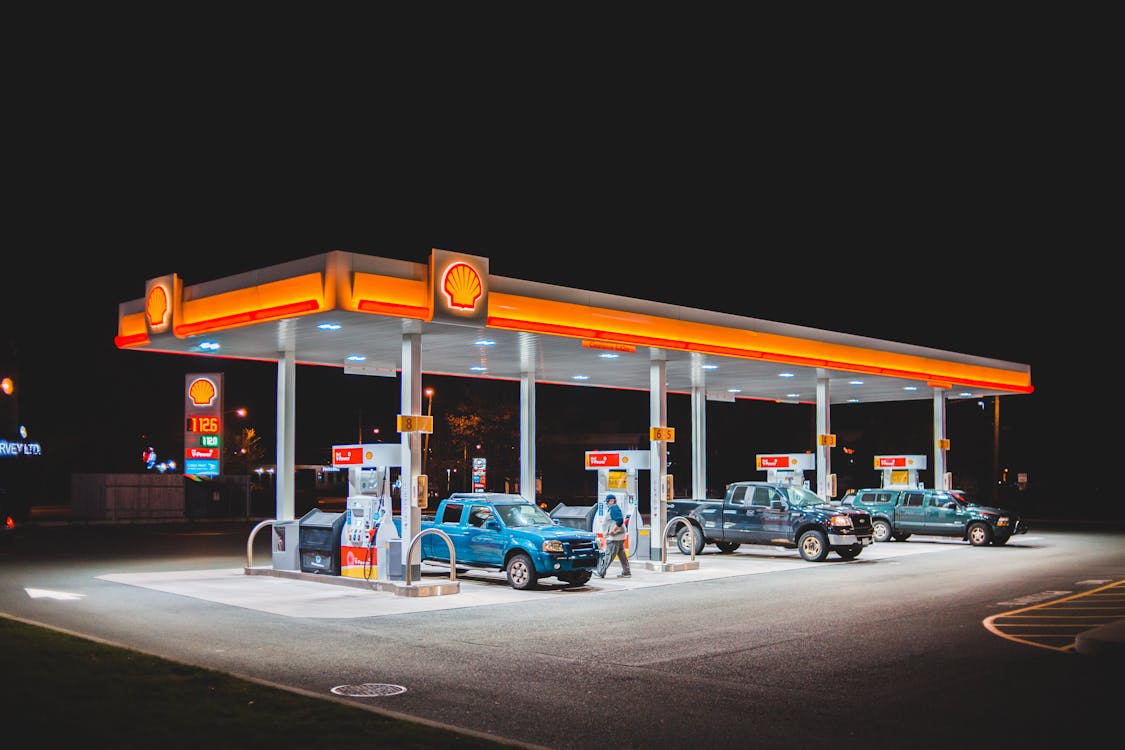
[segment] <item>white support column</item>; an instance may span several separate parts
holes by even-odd
[[[277,367],[276,448],[276,467],[275,476],[276,482],[275,515],[278,520],[293,520],[295,516],[295,431],[296,427],[295,410],[295,395],[296,383],[295,354],[292,347],[278,353]]]
[[[420,530],[421,518],[416,480],[422,470],[421,432],[405,432],[400,434],[401,444],[401,528],[403,573],[409,568],[412,580],[419,580],[421,573],[420,550],[415,549],[412,555],[408,555],[410,543]],[[422,415],[421,365],[421,322],[414,320],[404,320],[401,353],[400,413],[404,415]]]
[[[831,473],[831,446],[820,444],[819,435],[830,435],[830,390],[828,374],[825,370],[817,369],[816,396],[816,428],[818,439],[816,440],[817,480],[816,491],[822,498],[829,499],[829,477]]]
[[[663,532],[667,513],[666,503],[662,489],[663,479],[667,471],[667,450],[665,441],[650,441],[650,526],[649,533],[650,545],[649,560],[659,562],[664,562]],[[667,427],[666,354],[663,350],[650,349],[650,427]]]
[[[944,447],[946,438],[946,405],[945,390],[941,388],[934,388],[933,401],[934,469],[934,488],[940,490],[948,490],[945,474],[947,473],[947,455]]]
[[[521,370],[520,405],[520,494],[529,500],[536,501],[536,364],[537,340],[534,334],[520,333]]]
[[[691,353],[691,438],[692,442],[691,463],[692,474],[691,478],[692,498],[707,498],[707,483],[706,440],[707,436],[706,423],[706,376],[702,366],[705,360],[703,354]]]

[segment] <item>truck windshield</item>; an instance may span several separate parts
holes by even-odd
[[[506,505],[497,505],[495,510],[506,526],[511,527],[523,527],[549,525],[553,525],[553,520],[546,512],[537,506],[530,504]]]
[[[785,489],[788,501],[791,506],[803,507],[827,504],[825,500],[809,490],[798,486],[790,486]]]

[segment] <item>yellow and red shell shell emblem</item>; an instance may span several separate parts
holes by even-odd
[[[483,293],[483,286],[479,275],[475,269],[466,263],[457,263],[450,267],[445,275],[442,288],[449,300],[449,304],[453,307],[464,309],[473,309],[477,301]]]
[[[167,292],[162,285],[157,285],[152,287],[146,300],[145,311],[148,321],[149,327],[158,329],[166,325],[168,321],[166,317],[170,307]]]
[[[214,399],[217,393],[215,385],[209,379],[201,378],[194,381],[189,388],[188,394],[194,405],[199,406],[209,405]]]

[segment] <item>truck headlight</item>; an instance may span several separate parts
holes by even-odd
[[[566,551],[562,542],[558,540],[545,540],[542,545],[542,551],[549,553],[562,553]]]
[[[831,525],[834,527],[846,528],[851,529],[853,525],[850,517],[841,515],[832,517],[830,521]]]
[[[1005,516],[999,516],[996,522],[997,526],[1005,526],[1009,525],[1009,517]]]

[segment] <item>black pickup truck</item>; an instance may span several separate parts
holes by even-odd
[[[673,500],[667,504],[667,518],[683,517],[691,526],[690,530],[683,521],[672,525],[669,533],[675,535],[678,548],[684,554],[691,554],[690,536],[693,530],[696,555],[709,543],[714,543],[721,552],[732,552],[743,544],[767,545],[798,550],[804,560],[818,562],[825,560],[831,551],[848,560],[857,557],[865,546],[873,542],[871,516],[864,510],[832,504],[805,488],[781,483],[746,481],[729,484],[723,500]]]

